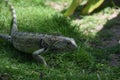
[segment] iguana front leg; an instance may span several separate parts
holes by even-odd
[[[11,36],[10,36],[6,34],[0,34],[0,39],[6,40],[10,42],[11,42]]]
[[[45,60],[40,54],[41,53],[46,50],[43,48],[35,51],[34,51],[32,55],[34,59],[35,59],[40,62],[44,63],[45,66],[47,66],[47,64]]]

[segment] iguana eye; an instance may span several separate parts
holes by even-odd
[[[67,45],[70,45],[70,42],[67,42]]]

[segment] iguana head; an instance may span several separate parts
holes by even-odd
[[[73,38],[63,37],[59,37],[59,40],[55,42],[54,46],[56,49],[63,50],[72,50],[77,48],[77,45],[74,39]]]

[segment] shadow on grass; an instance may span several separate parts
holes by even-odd
[[[116,15],[118,16],[112,19],[107,21],[107,22],[104,26],[97,34],[95,38],[96,41],[98,40],[99,41],[101,42],[96,43],[98,42],[94,43],[96,44],[93,46],[101,48],[107,48],[119,45],[120,43],[119,44],[120,38],[120,14],[118,15]]]
[[[100,49],[105,50],[108,54],[105,55],[110,58],[110,63],[108,63],[112,66],[116,66],[120,65],[119,63],[120,61],[119,62],[120,58],[120,14],[119,14],[114,18],[113,19],[106,21],[108,22],[104,25],[103,29],[100,30],[97,34],[95,38],[92,42],[92,47],[96,48],[97,50],[97,48]]]

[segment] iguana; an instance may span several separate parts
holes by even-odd
[[[69,51],[73,50],[77,48],[77,45],[74,39],[72,38],[67,37],[63,36],[51,35],[46,34],[32,33],[18,31],[17,24],[17,22],[15,10],[11,3],[7,0],[5,0],[7,4],[10,8],[10,10],[12,14],[11,30],[10,35],[4,34],[0,34],[0,38],[8,41],[12,43],[14,48],[16,48],[18,50],[23,52],[32,54],[33,58],[34,58],[39,61],[44,63],[45,66],[47,66],[47,64],[45,60],[40,54],[44,52],[49,50],[52,51],[57,51],[55,50],[61,51],[65,51],[63,50],[67,51],[65,50]]]

